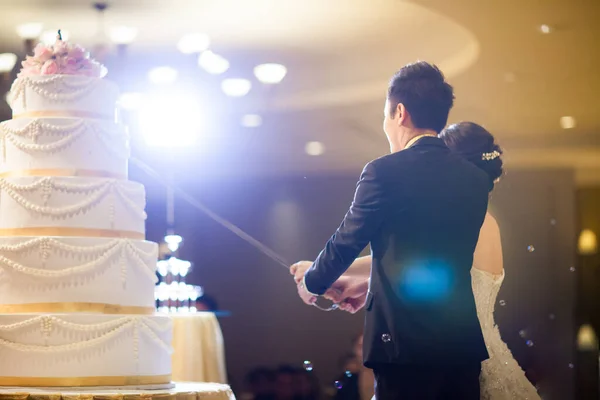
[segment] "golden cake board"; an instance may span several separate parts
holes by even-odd
[[[216,383],[175,383],[174,387],[167,389],[141,390],[110,388],[112,389],[72,388],[51,388],[15,387],[0,387],[0,400],[235,400],[235,396],[228,385]]]

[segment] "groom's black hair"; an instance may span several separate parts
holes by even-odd
[[[453,105],[454,95],[452,86],[446,82],[443,74],[436,65],[420,61],[403,66],[393,77],[389,84],[387,97],[390,108],[390,115],[394,116],[399,103],[402,103],[409,113],[415,128],[433,130],[439,134],[447,123],[449,112]]]

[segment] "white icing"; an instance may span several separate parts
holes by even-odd
[[[170,361],[172,332],[171,319],[163,316],[123,316],[79,314],[5,314],[0,316],[0,376],[37,377],[127,376],[146,375],[167,375],[171,373]]]
[[[156,243],[138,240],[114,238],[41,237],[0,237],[0,304],[20,304],[54,302],[77,303],[81,302],[104,303],[126,306],[155,307],[153,294],[156,277],[155,273],[158,248]]]
[[[143,185],[134,182],[112,179],[76,177],[20,177],[0,179],[0,228],[71,227],[97,229],[114,229],[144,233],[145,208],[145,191]]]
[[[13,171],[55,169],[104,171],[125,177],[127,176],[127,160],[129,156],[129,148],[128,137],[123,127],[112,122],[75,118],[21,118],[0,123],[0,144],[3,148],[0,154],[0,172]]]
[[[15,116],[28,112],[63,112],[61,111],[91,113],[114,121],[115,117],[116,104],[119,92],[115,84],[103,79],[68,75],[54,75],[52,76],[34,76],[17,78],[11,88],[11,106]]]

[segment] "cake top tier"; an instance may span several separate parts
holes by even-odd
[[[105,67],[90,57],[89,53],[81,46],[63,41],[60,37],[60,30],[56,42],[52,45],[39,44],[35,47],[33,56],[27,56],[22,63],[22,68],[18,76],[23,77],[43,75],[74,75],[101,78],[105,76],[107,72]]]
[[[83,47],[71,44],[62,40],[59,35],[55,43],[51,46],[40,44],[35,48],[33,56],[29,56],[22,62],[23,67],[11,88],[9,102],[13,111],[13,119],[26,117],[31,118],[80,118],[103,119],[115,121],[116,105],[119,93],[118,88],[114,84],[103,78],[107,71],[105,67],[90,57]]]

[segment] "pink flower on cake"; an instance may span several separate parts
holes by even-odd
[[[77,61],[79,61],[88,58],[88,55],[86,51],[82,47],[78,45],[75,45],[70,48],[68,52],[68,56],[69,58],[73,58]]]
[[[58,67],[57,63],[53,60],[47,60],[43,65],[41,69],[41,74],[44,75],[50,75],[55,74],[57,73],[59,68]]]
[[[53,47],[53,52],[56,57],[63,57],[67,55],[69,50],[69,45],[65,42],[61,40],[57,40]]]
[[[21,63],[22,67],[21,72],[20,70],[19,76],[25,76],[40,75],[41,69],[41,65],[35,61],[32,57],[27,57],[27,59]]]
[[[106,68],[94,60],[90,59],[88,54],[83,47],[77,45],[73,45],[58,39],[53,46],[44,46],[42,43],[35,47],[33,56],[29,56],[22,63],[22,69],[18,76],[52,75],[54,74],[77,75],[99,78],[106,76]]]
[[[63,62],[62,64],[61,73],[66,74],[72,75],[77,73],[81,67],[80,65],[81,63],[77,61],[74,57],[67,57]]]
[[[39,62],[43,63],[50,59],[53,55],[53,51],[49,49],[49,48],[40,43],[35,47],[34,52],[34,56]]]

